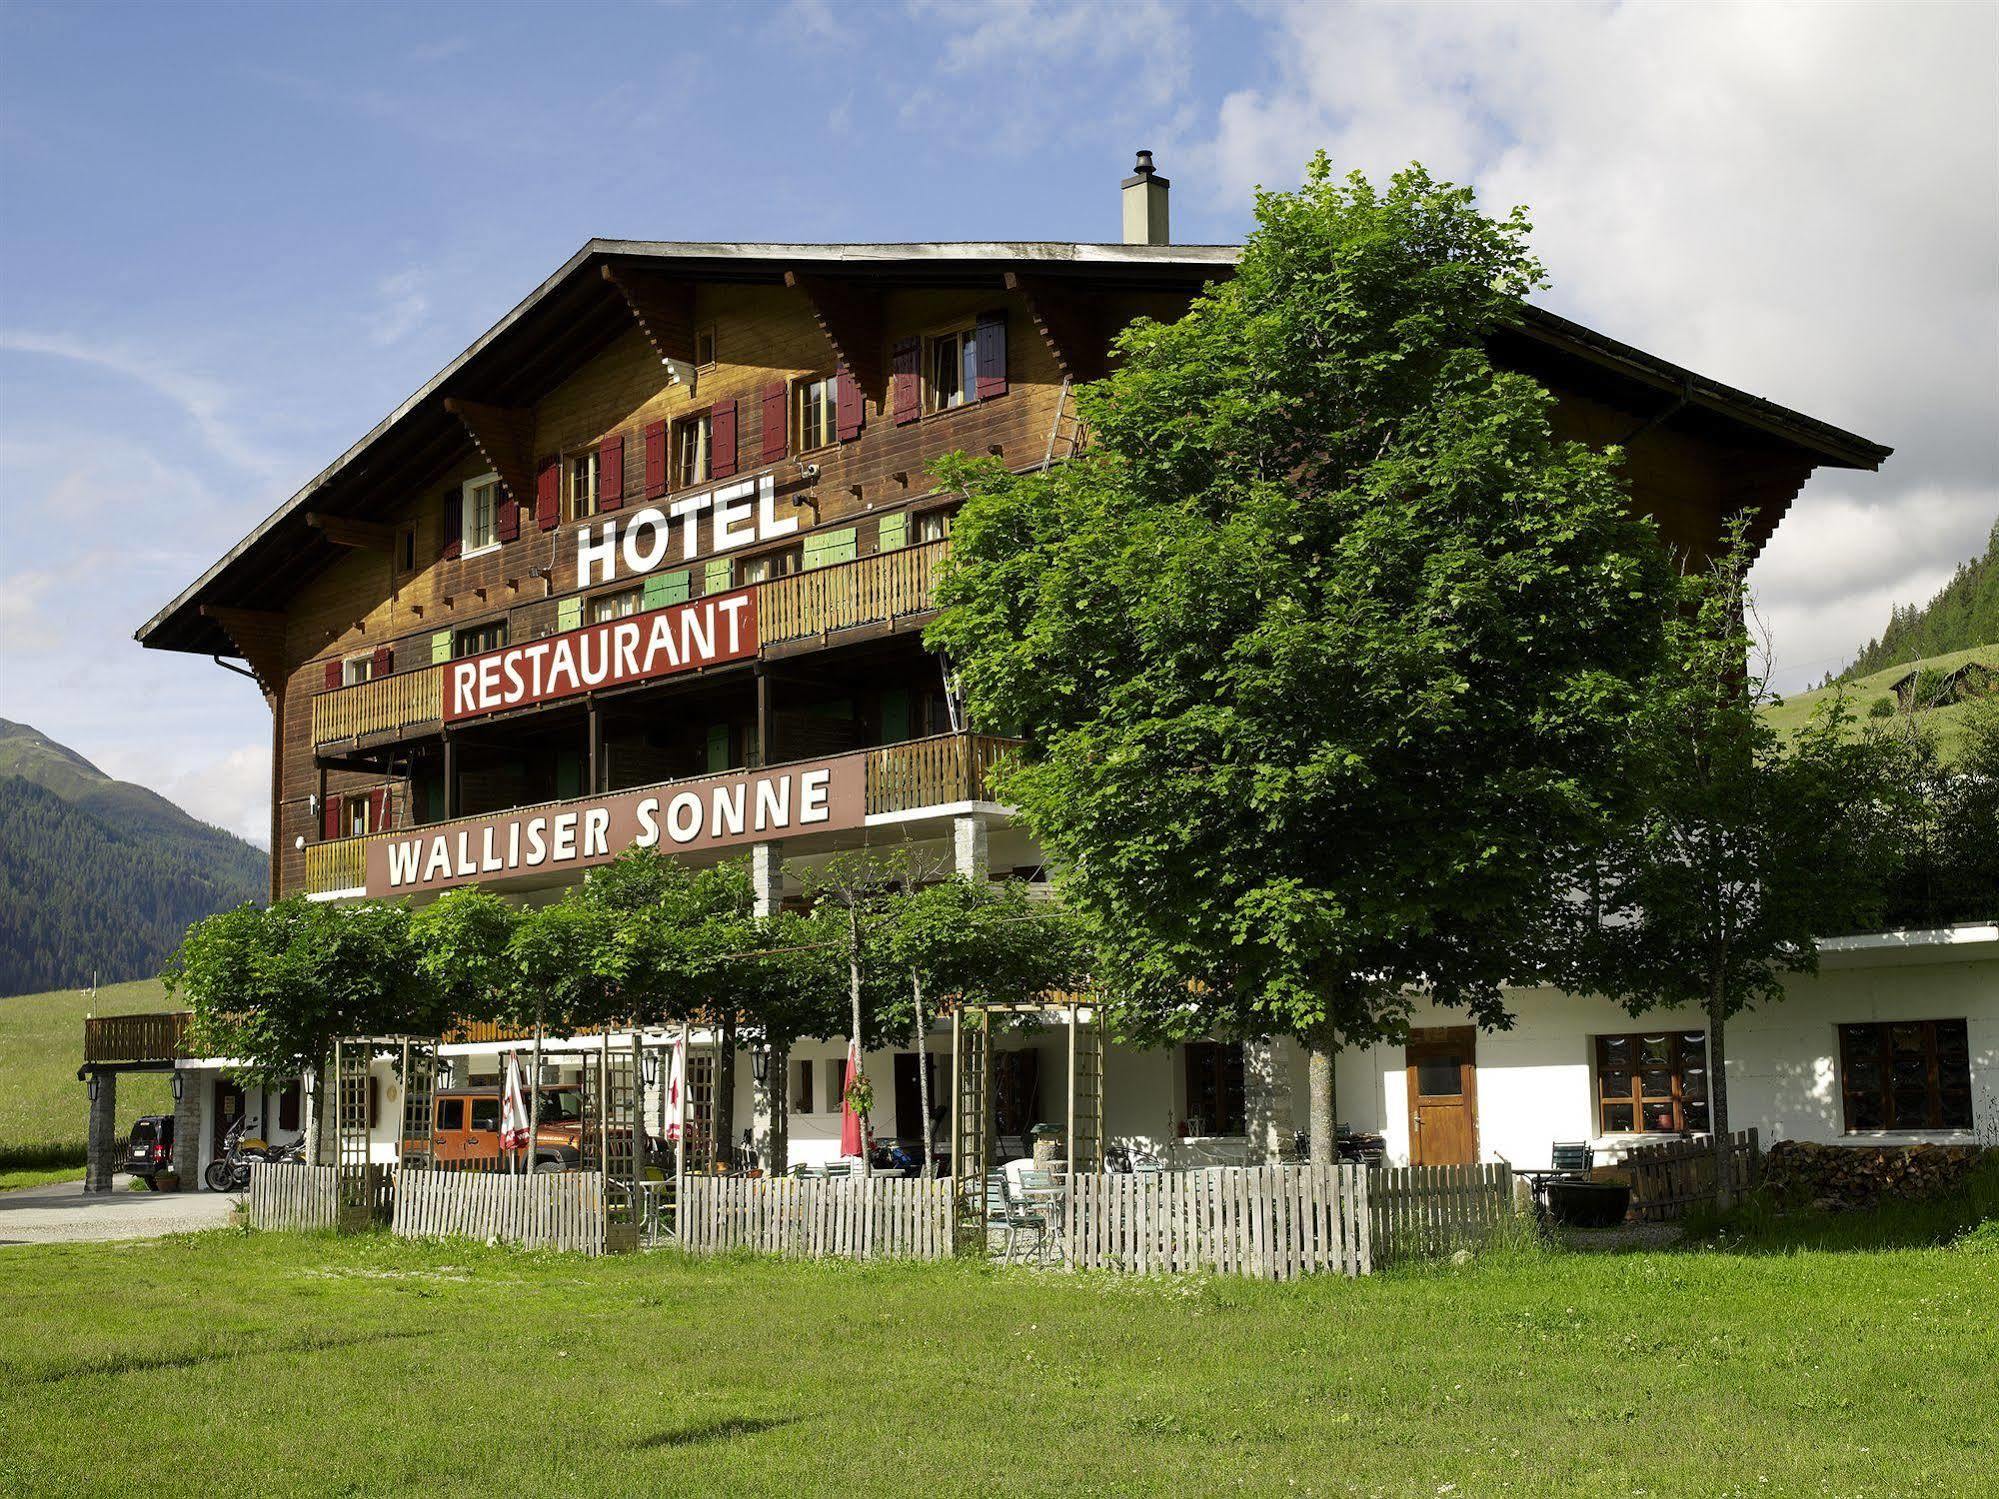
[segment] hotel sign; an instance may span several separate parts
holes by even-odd
[[[366,847],[366,893],[372,897],[405,895],[473,882],[580,870],[611,860],[633,846],[673,852],[720,848],[803,834],[859,828],[865,820],[865,752],[822,761],[709,777],[450,824],[373,840]]]
[[[741,589],[580,628],[455,660],[446,669],[442,717],[449,722],[574,696],[596,689],[644,681],[756,655],[759,641],[756,603],[753,590]]]

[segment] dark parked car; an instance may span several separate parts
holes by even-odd
[[[174,1119],[172,1115],[141,1116],[133,1125],[124,1157],[123,1170],[145,1181],[149,1189],[158,1190],[156,1177],[171,1170],[174,1135]]]

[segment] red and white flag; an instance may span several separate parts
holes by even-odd
[[[503,1091],[500,1127],[500,1145],[504,1151],[517,1151],[527,1146],[530,1136],[530,1121],[528,1108],[524,1098],[518,1058],[512,1054],[508,1054]]]
[[[850,1040],[842,1092],[841,1149],[843,1156],[857,1159],[863,1155],[864,1143],[861,1119],[853,1107],[850,1092],[854,1080],[861,1071],[861,1055],[857,1042]]]
[[[665,1137],[668,1143],[679,1141],[682,1132],[683,1099],[686,1065],[686,1039],[682,1036],[676,1037],[670,1050],[665,1102]]]

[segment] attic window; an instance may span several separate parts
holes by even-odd
[[[416,529],[414,525],[404,525],[397,530],[394,546],[395,570],[399,576],[416,572]]]
[[[711,326],[697,331],[695,337],[695,364],[698,369],[712,369],[716,362],[716,330]]]
[[[343,685],[357,685],[371,680],[373,673],[372,655],[361,655],[343,659],[341,680]]]

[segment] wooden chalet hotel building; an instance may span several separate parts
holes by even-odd
[[[638,838],[702,859],[755,848],[764,898],[781,900],[781,863],[880,840],[933,839],[970,868],[1038,876],[1040,854],[988,795],[981,774],[998,745],[956,723],[940,663],[920,642],[955,503],[930,476],[942,452],[992,453],[1017,470],[1063,460],[1080,440],[1065,387],[1103,373],[1110,336],[1137,315],[1173,318],[1204,283],[1230,274],[1234,248],[1168,243],[1165,183],[1145,159],[1124,188],[1124,243],[725,244],[592,240],[476,342],[267,518],[137,632],[144,646],[243,661],[272,707],[272,896],[421,896],[468,880],[544,898]],[[1556,391],[1563,434],[1628,447],[1634,496],[1676,547],[1706,553],[1725,514],[1752,505],[1763,541],[1816,467],[1875,468],[1887,449],[1540,311],[1496,336],[1497,356]],[[1162,1140],[1258,1130],[1238,1056],[1133,1059],[1129,1085],[1111,1082],[1109,1133]],[[1340,1094],[1361,1126],[1391,1126],[1399,1105],[1378,1084],[1404,1064],[1344,1058]],[[813,1153],[812,1119],[793,1118],[794,1153]],[[811,1111],[810,1075],[782,1084]],[[817,1114],[838,1110],[822,1072]]]

